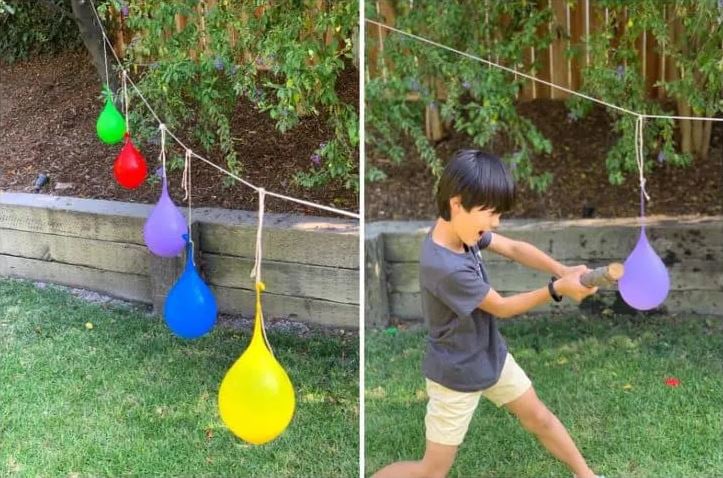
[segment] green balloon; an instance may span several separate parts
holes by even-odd
[[[107,144],[115,144],[121,141],[126,133],[125,120],[115,106],[111,99],[107,98],[105,106],[98,119],[96,125],[97,134],[102,141]]]

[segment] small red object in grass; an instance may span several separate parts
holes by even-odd
[[[676,387],[680,385],[680,380],[674,377],[669,377],[665,380],[665,384],[670,387]]]

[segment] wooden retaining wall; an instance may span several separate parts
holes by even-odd
[[[154,257],[144,245],[142,229],[152,205],[18,193],[0,193],[0,275],[51,282],[98,291],[118,298],[153,304],[156,311],[160,313],[167,292],[183,269],[183,258],[165,259]],[[263,296],[265,317],[282,317],[325,325],[355,328],[359,325],[359,235],[357,222],[328,218],[266,213],[264,219],[264,258],[262,274],[268,290]],[[249,276],[255,256],[257,213],[210,208],[198,208],[193,211],[195,240],[198,247],[198,263],[207,282],[215,292],[221,312],[253,316],[254,306],[253,280]]]
[[[648,219],[648,236],[652,245],[666,264],[671,275],[671,291],[661,310],[672,313],[682,312],[723,315],[723,216],[707,217],[698,216],[674,217],[660,216]],[[428,222],[380,222],[366,225],[365,260],[366,289],[365,320],[367,325],[386,325],[390,318],[417,320],[421,318],[418,276],[418,261],[421,242],[432,223]],[[638,218],[596,219],[552,222],[546,221],[504,220],[499,231],[503,235],[531,243],[565,264],[571,265],[584,263],[593,267],[615,261],[622,262],[632,250],[639,236]],[[484,252],[493,288],[505,295],[531,290],[546,285],[549,275],[522,267],[490,252]],[[580,307],[609,307],[623,311],[626,307],[615,290],[602,290],[592,301],[586,300]],[[560,304],[551,304],[538,310],[568,310],[578,307],[567,298]]]

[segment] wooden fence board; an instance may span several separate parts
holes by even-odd
[[[0,229],[0,254],[75,265],[81,265],[104,270],[141,275],[149,275],[149,267],[150,253],[145,246],[118,242],[104,241],[67,236],[14,230],[10,229]]]
[[[262,305],[265,318],[285,318],[329,326],[357,328],[359,324],[359,306],[352,304],[343,304],[320,300],[264,293],[262,297]],[[255,292],[249,290],[211,286],[217,299],[220,312],[240,314],[247,316],[253,316],[255,309]]]
[[[538,36],[546,35],[557,28],[569,36],[569,45],[580,47],[580,54],[568,62],[564,52],[568,47],[568,39],[556,39],[547,49],[536,49],[526,48],[523,54],[523,61],[527,74],[534,58],[539,67],[534,76],[540,79],[570,88],[575,91],[579,90],[581,83],[581,71],[588,63],[587,50],[583,43],[588,32],[592,33],[603,30],[606,19],[606,9],[593,0],[579,0],[573,3],[566,0],[549,0],[542,2],[538,2],[539,8],[551,8],[553,15],[552,25],[539,25]],[[660,97],[661,93],[658,88],[652,87],[655,83],[663,79],[664,73],[660,65],[662,60],[656,49],[656,42],[652,35],[648,32],[644,48],[641,38],[636,45],[641,60],[645,55],[645,84],[649,97]],[[367,31],[368,58],[370,58],[369,73],[374,78],[381,74],[376,67],[377,58],[383,53],[384,39],[389,35],[388,30],[369,24]],[[523,85],[520,95],[520,100],[545,99],[566,99],[568,94],[545,85],[526,80]],[[392,5],[386,0],[376,2],[380,6],[381,22],[395,27],[395,13]],[[620,12],[617,19],[618,33],[612,41],[612,49],[616,48],[625,29],[628,18],[626,12]],[[393,70],[394,66],[387,63],[387,68]],[[607,18],[612,22],[612,12]],[[430,39],[435,40],[433,34]]]
[[[20,193],[0,193],[0,228],[69,236],[108,241],[122,242],[143,245],[143,226],[146,218],[152,209],[152,205],[123,203],[115,201],[96,200]]]
[[[293,263],[264,260],[262,264],[262,279],[267,286],[267,291],[279,295],[295,296],[322,299],[335,302],[358,304],[359,300],[359,275],[358,270],[327,267]],[[254,260],[229,256],[204,253],[202,258],[206,280],[213,285],[253,290],[254,279],[248,277],[254,265]]]
[[[0,276],[14,277],[38,281],[50,282],[68,286],[89,289],[122,299],[147,303],[151,303],[151,293],[150,280],[148,276],[121,273],[101,270],[83,266],[64,264],[4,255],[0,255]]]
[[[332,266],[353,269],[359,269],[359,236],[345,228],[338,232],[320,222],[316,226],[310,225],[306,228],[278,228],[271,226],[265,228],[263,237],[264,259],[268,260],[292,262],[324,266]],[[201,247],[203,251],[217,254],[221,253],[241,257],[254,257],[256,245],[256,226],[233,226],[201,222]]]

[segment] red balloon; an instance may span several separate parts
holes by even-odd
[[[125,133],[125,143],[114,163],[114,175],[118,183],[123,187],[129,189],[133,189],[138,187],[143,183],[147,176],[147,165],[145,160],[139,151],[133,144],[128,133]]]

